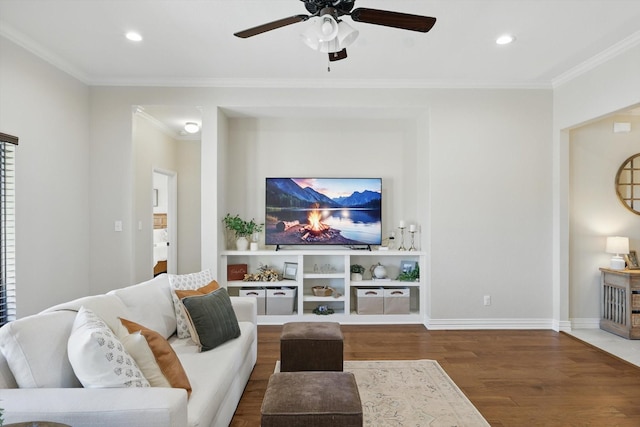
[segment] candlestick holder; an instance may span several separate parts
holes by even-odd
[[[400,251],[405,251],[406,249],[404,246],[404,229],[407,227],[401,226],[397,228],[401,229],[400,230],[401,239],[399,248],[397,249]]]
[[[415,231],[410,231],[411,237],[411,245],[409,249],[407,250],[411,251],[415,251],[416,249],[415,245],[414,244],[414,239],[416,231],[414,230]]]

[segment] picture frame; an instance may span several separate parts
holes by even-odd
[[[415,261],[402,260],[400,266],[400,272],[403,273],[408,273],[416,269],[418,263],[419,262]]]
[[[627,263],[627,268],[631,270],[636,270],[640,269],[640,266],[638,260],[637,254],[635,250],[630,250],[629,253],[624,255],[626,263]]]
[[[297,274],[298,264],[296,263],[286,262],[284,263],[283,274],[283,279],[290,280],[296,280],[297,278]]]

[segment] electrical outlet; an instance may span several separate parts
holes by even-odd
[[[116,220],[114,226],[114,230],[117,232],[122,232],[123,230],[123,224],[121,220]]]
[[[489,295],[485,295],[484,298],[484,305],[486,306],[490,306],[491,304],[491,296]]]

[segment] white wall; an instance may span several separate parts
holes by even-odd
[[[551,91],[459,90],[439,92],[431,110],[430,172],[431,188],[430,208],[432,235],[431,248],[433,319],[493,319],[484,325],[501,324],[503,319],[518,319],[524,328],[544,324],[552,318],[551,305],[551,169]],[[483,295],[492,296],[492,306],[483,306]]]
[[[90,269],[89,192],[89,88],[0,36],[0,131],[20,137],[16,156],[17,226],[16,230],[17,266],[17,315],[21,317],[37,312],[51,305],[91,293],[89,274]]]
[[[177,160],[178,182],[178,274],[183,274],[200,271],[201,262],[201,170],[200,166],[201,160],[200,141],[178,141],[178,156]]]

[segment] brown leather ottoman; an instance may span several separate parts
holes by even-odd
[[[352,373],[344,372],[284,372],[274,374],[270,377],[261,408],[261,427],[363,427],[363,416],[361,402],[355,378]]]
[[[343,371],[343,335],[340,328],[340,324],[336,322],[291,322],[284,324],[280,339],[281,359],[280,372],[313,371]]]

